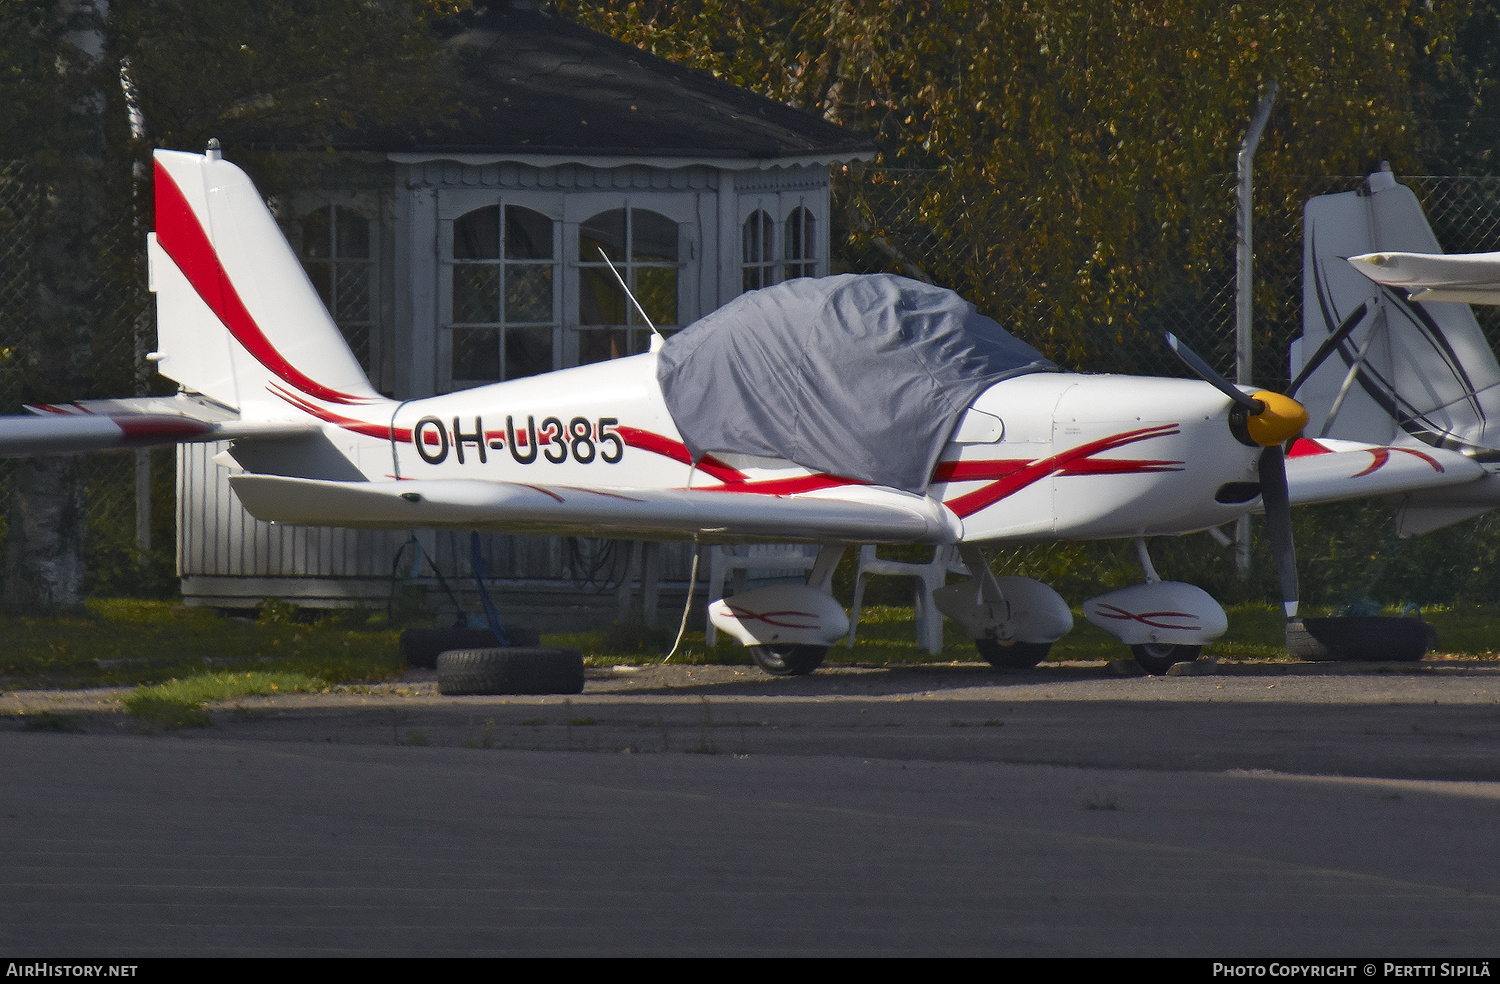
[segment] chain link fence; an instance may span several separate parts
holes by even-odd
[[[78,460],[86,513],[85,592],[102,595],[165,594],[175,588],[175,501],[172,451],[83,455]],[[154,311],[146,285],[144,231],[131,196],[105,195],[91,238],[92,256],[79,259],[96,270],[86,305],[91,324],[86,332],[72,395],[78,398],[115,397],[146,393],[150,378],[143,358],[154,340]],[[13,161],[0,166],[0,413],[15,414],[47,388],[30,350],[37,331],[39,302],[44,277],[36,262],[48,224],[63,205],[50,194],[36,166]],[[0,501],[10,503],[18,462],[0,460]],[[7,513],[0,509],[0,536],[7,532]]]
[[[1191,240],[1137,232],[1114,253],[1142,259],[1139,284],[1117,278],[1071,304],[1059,299],[1058,274],[1021,261],[1035,217],[1004,186],[962,196],[943,172],[869,168],[835,173],[833,247],[836,271],[889,271],[927,278],[974,300],[980,309],[1067,366],[1084,370],[1181,376],[1186,373],[1160,340],[1163,331],[1177,333],[1228,377],[1235,372],[1235,182],[1232,175],[1214,177],[1199,199],[1210,204],[1196,217]],[[96,594],[162,594],[175,590],[175,498],[172,451],[121,453],[82,458],[87,507],[87,591]],[[142,358],[154,340],[153,308],[145,288],[144,229],[128,196],[116,195],[97,225],[98,277],[84,396],[120,396],[162,385]],[[1256,180],[1254,379],[1274,389],[1287,384],[1286,347],[1301,329],[1301,209],[1308,196],[1357,189],[1362,177],[1276,177]],[[0,164],[0,413],[18,413],[30,389],[25,348],[36,302],[37,273],[32,262],[50,205],[45,187],[25,163]],[[1450,252],[1488,250],[1500,242],[1500,178],[1400,177],[1421,199],[1440,243]],[[1073,580],[1096,587],[1137,574],[1125,552],[1105,544],[1010,550],[1003,561],[1013,572],[1034,574],[1060,587]],[[1199,545],[1180,549],[1164,545],[1170,575],[1217,586],[1227,596],[1260,590],[1258,582],[1236,588],[1229,552]],[[1492,344],[1500,343],[1500,308],[1475,309]],[[0,461],[0,495],[9,502],[16,465]],[[1494,539],[1500,555],[1500,524],[1480,524],[1462,535]],[[1349,521],[1369,525],[1372,517],[1362,514]]]

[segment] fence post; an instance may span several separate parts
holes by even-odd
[[[1259,104],[1237,155],[1236,328],[1236,381],[1244,386],[1253,383],[1252,343],[1253,301],[1253,157],[1277,94],[1278,86],[1274,80]],[[1248,578],[1250,570],[1250,518],[1246,514],[1237,522],[1236,535],[1237,544],[1236,565],[1241,578]]]

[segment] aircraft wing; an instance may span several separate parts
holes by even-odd
[[[1482,465],[1465,455],[1445,449],[1379,446],[1332,439],[1298,439],[1285,459],[1290,498],[1294,506],[1379,496],[1395,495],[1474,482],[1484,477],[1486,472]]]
[[[0,416],[0,458],[61,454],[236,439],[246,437],[284,437],[317,430],[315,422],[283,421],[242,421],[234,413],[181,396],[174,397],[87,401],[65,404],[40,404],[26,407],[32,414]]]
[[[1375,252],[1349,257],[1348,262],[1370,279],[1383,285],[1406,289],[1413,301],[1452,302],[1495,305],[1500,303],[1500,252],[1461,254],[1440,254],[1397,252]]]
[[[371,482],[339,482],[241,473],[228,479],[246,509],[257,519],[279,523],[367,528],[440,528],[649,539],[695,539],[701,542],[736,542],[750,540],[867,543],[894,542],[952,543],[961,535],[961,524],[945,507],[924,497],[870,487],[845,488],[837,499],[823,494],[780,496],[701,489],[603,489],[467,479]]]

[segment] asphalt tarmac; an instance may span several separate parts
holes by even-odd
[[[0,696],[0,957],[359,955],[875,955],[1325,957],[1472,960],[1500,956],[1500,663],[1428,660],[1417,666],[1222,664],[1208,676],[1113,676],[1105,666],[1062,666],[1008,674],[971,665],[822,671],[806,679],[772,679],[749,667],[677,667],[592,672],[585,694],[569,697],[442,697],[422,675],[361,695],[295,695],[243,700],[214,712],[212,726],[149,734],[103,690]]]

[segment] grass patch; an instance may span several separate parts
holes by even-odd
[[[81,611],[44,617],[0,615],[0,689],[34,689],[48,687],[187,685],[190,681],[239,680],[275,682],[281,690],[395,680],[402,670],[396,629],[385,624],[384,616],[355,609],[318,614],[283,603],[266,606],[259,619],[221,616],[212,609],[133,599],[93,599]],[[917,648],[911,607],[869,606],[862,612],[856,647],[833,646],[825,665],[895,666],[939,662],[982,663],[972,644],[954,623],[944,620],[944,651],[935,657]],[[659,663],[676,633],[625,622],[602,632],[545,635],[541,644],[579,649],[590,666]],[[1500,605],[1429,607],[1423,614],[1439,636],[1435,652],[1500,660]],[[1230,606],[1228,635],[1205,648],[1208,655],[1232,658],[1286,659],[1280,607],[1264,603]],[[205,723],[205,704],[271,690],[215,691],[206,681],[204,695],[189,698],[186,690],[133,696],[136,714],[176,727]],[[1076,612],[1074,629],[1052,647],[1049,661],[1128,659],[1128,649]],[[673,664],[751,665],[746,648],[721,633],[717,646],[706,647],[702,631],[688,632]],[[1328,609],[1306,609],[1308,618],[1334,613]],[[300,685],[280,681],[294,678],[313,682]]]
[[[252,671],[202,674],[157,685],[141,686],[123,699],[127,712],[164,727],[206,726],[210,721],[204,709],[207,704],[249,696],[267,696],[280,693],[313,692],[327,689],[327,683],[304,674],[292,672],[261,672]]]
[[[214,671],[251,670],[300,673],[328,683],[389,680],[401,671],[397,630],[385,625],[383,617],[352,609],[314,617],[291,618],[290,606],[283,606],[259,624],[246,618],[223,618],[215,610],[165,602],[128,599],[93,599],[79,612],[41,617],[15,615],[0,617],[0,680],[6,689],[155,684]]]
[[[1500,659],[1500,609],[1495,606],[1468,605],[1464,606],[1446,606],[1424,609],[1424,618],[1435,630],[1437,637],[1436,653],[1463,654]]]

